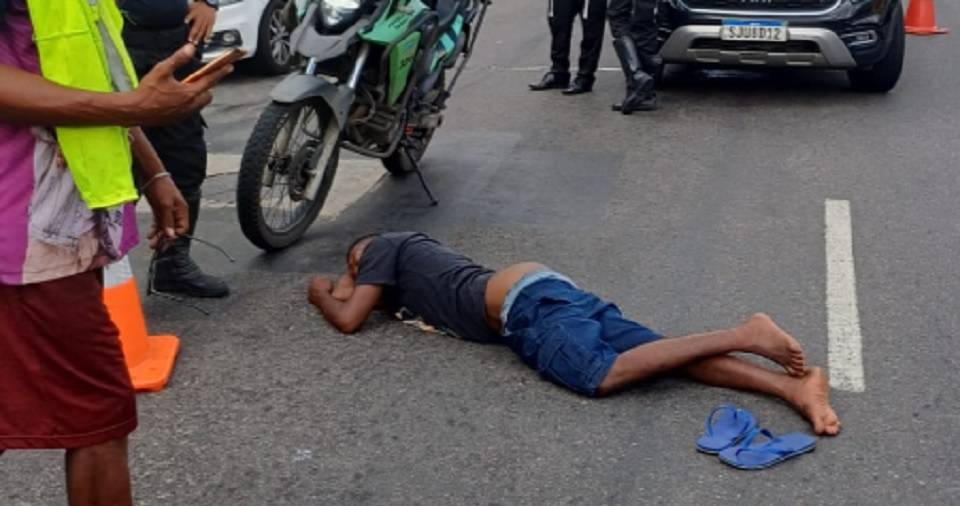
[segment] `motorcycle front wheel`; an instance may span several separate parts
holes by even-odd
[[[242,158],[237,187],[237,207],[239,223],[244,234],[253,244],[267,251],[281,250],[299,240],[319,214],[332,185],[338,164],[339,147],[335,145],[324,167],[319,167],[324,151],[324,139],[339,139],[339,135],[331,136],[326,130],[337,127],[328,108],[308,102],[298,102],[291,104],[271,103],[261,115],[247,143]],[[305,193],[312,178],[321,178],[319,187],[312,199]]]

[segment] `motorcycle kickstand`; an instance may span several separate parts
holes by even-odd
[[[436,207],[439,203],[434,197],[423,175],[419,164],[410,154],[406,149],[404,153],[413,167],[413,172],[415,172],[423,189],[430,201],[430,207]]]

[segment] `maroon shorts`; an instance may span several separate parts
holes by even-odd
[[[82,448],[121,438],[132,432],[137,424],[134,393],[124,360],[117,330],[103,305],[101,271],[94,271],[52,281],[24,286],[0,285],[0,450],[17,449]]]

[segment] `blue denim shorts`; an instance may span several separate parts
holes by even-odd
[[[619,308],[578,287],[566,277],[548,270],[530,272],[511,289],[504,303],[503,315],[505,343],[529,366],[535,369],[546,379],[584,395],[593,397],[619,354],[638,346],[657,340],[662,337],[641,324],[624,318]]]

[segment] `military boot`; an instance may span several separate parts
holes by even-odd
[[[178,238],[164,251],[159,254],[156,265],[154,288],[158,291],[202,298],[222,298],[230,294],[229,286],[220,278],[204,273],[196,264],[190,256],[191,242],[189,238]],[[189,235],[193,234],[199,214],[200,206],[200,192],[183,195],[189,207]]]
[[[635,44],[630,37],[621,37],[615,39],[613,44],[622,66],[626,81],[626,92],[624,100],[620,103],[613,105],[613,110],[622,112],[624,114],[630,114],[635,111],[648,111],[657,109],[657,98],[655,90],[655,79],[644,70],[643,62],[639,56]]]

